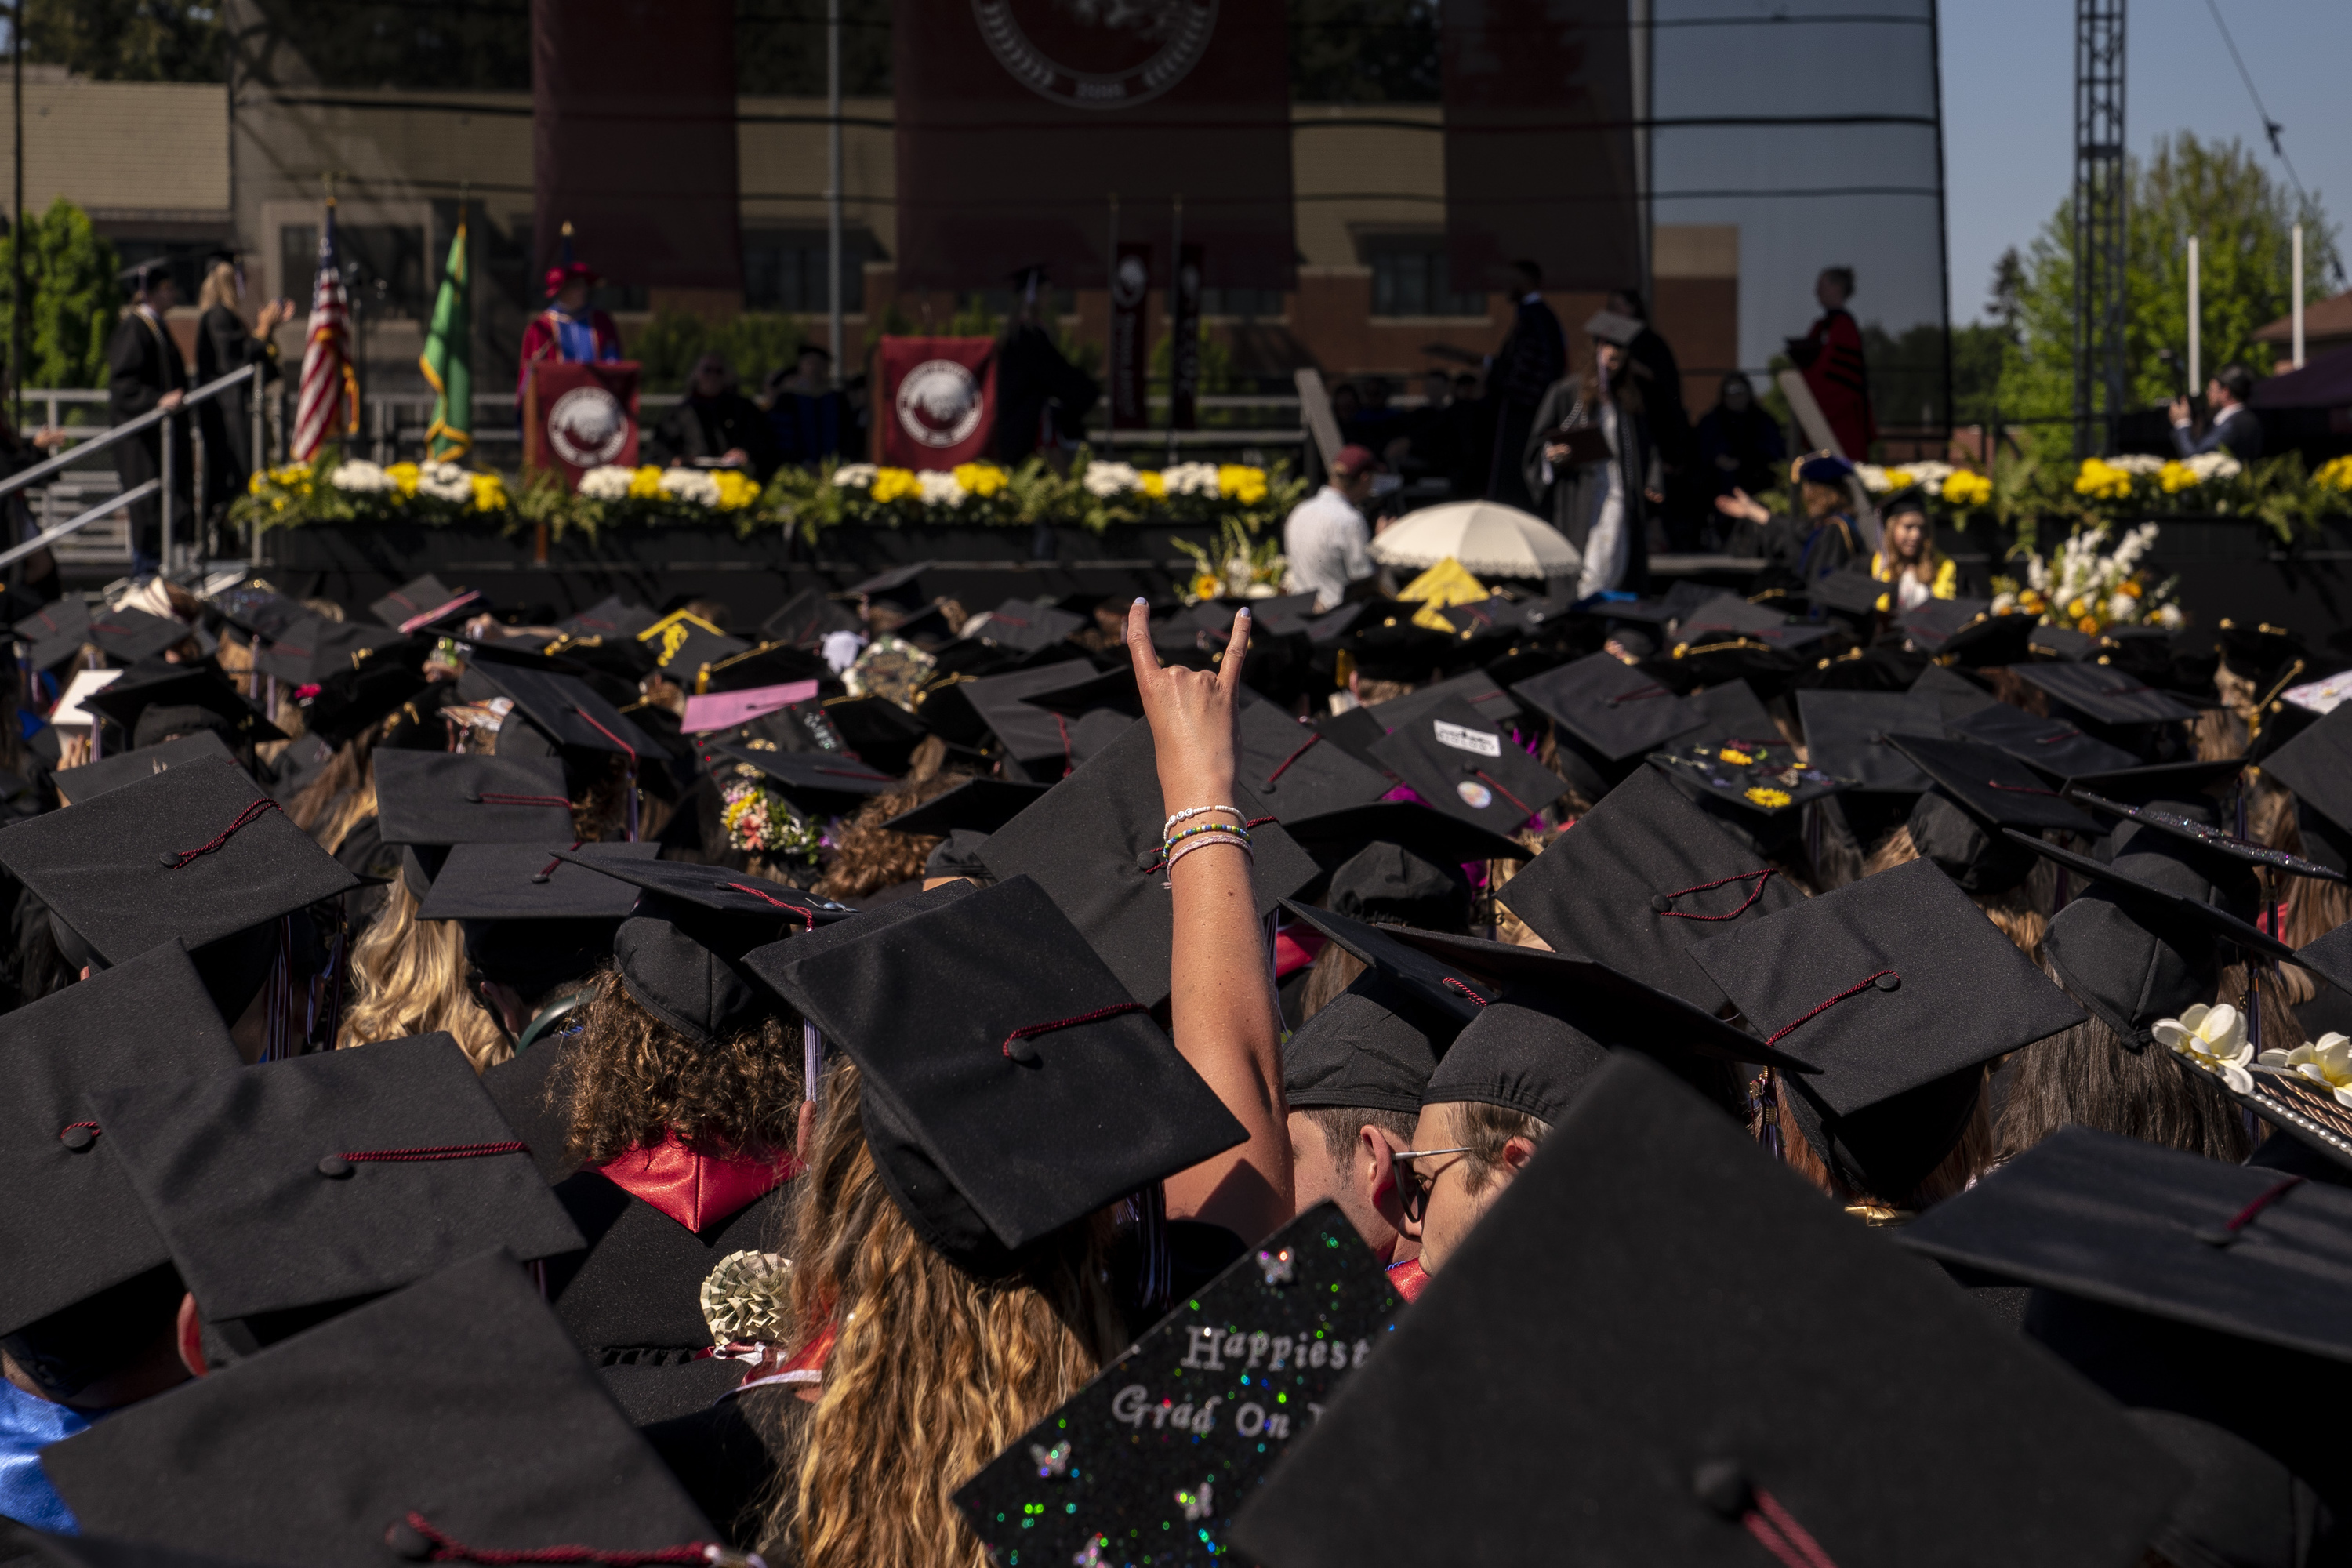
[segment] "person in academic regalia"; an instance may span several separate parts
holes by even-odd
[[[1609,590],[1642,591],[1648,579],[1647,526],[1654,509],[1664,502],[1664,463],[1652,435],[1645,393],[1633,382],[1623,328],[1636,324],[1606,315],[1594,318],[1594,368],[1580,375],[1563,376],[1543,395],[1527,436],[1523,467],[1528,493],[1584,557],[1575,590],[1580,599]],[[1607,444],[1609,455],[1597,462],[1570,463],[1569,449],[1555,434],[1562,426],[1597,427]]]
[[[179,297],[167,263],[159,260],[141,263],[120,275],[131,300],[108,342],[110,422],[119,425],[159,408],[178,409],[190,384],[187,368],[164,319]],[[163,432],[152,427],[112,448],[121,486],[127,490],[163,474]],[[131,506],[134,571],[152,570],[161,559],[161,499],[152,497]],[[186,419],[172,420],[173,492],[176,515],[184,519],[194,502],[194,446]]]
[[[1523,452],[1533,430],[1542,428],[1538,405],[1546,400],[1548,389],[1568,374],[1570,367],[1564,331],[1558,317],[1542,295],[1542,269],[1534,260],[1521,260],[1512,266],[1516,300],[1514,322],[1486,370],[1486,392],[1495,411],[1495,434],[1486,489],[1486,498],[1525,507],[1540,508],[1525,479]]]
[[[544,291],[550,303],[526,325],[520,347],[518,399],[528,383],[530,366],[543,358],[567,363],[610,363],[622,359],[619,329],[606,311],[589,308],[589,295],[598,276],[583,263],[570,261],[548,270]]]
[[[278,348],[272,337],[277,327],[293,317],[294,305],[284,298],[265,302],[250,327],[238,311],[244,296],[241,271],[234,258],[224,254],[214,258],[200,291],[195,380],[200,385],[257,363],[264,366],[264,381],[278,379]],[[201,406],[199,416],[206,457],[204,506],[209,516],[244,494],[255,462],[251,448],[252,388],[242,385],[217,394]]]
[[[996,382],[998,402],[992,443],[995,459],[1012,467],[1040,452],[1053,453],[1081,437],[1084,417],[1100,395],[1097,383],[1064,356],[1042,322],[1046,312],[1041,300],[1047,280],[1043,268],[1031,268],[1019,274],[1015,281],[1024,292],[1023,305],[997,352]]]
[[[1786,341],[1790,360],[1799,368],[1844,458],[1851,461],[1865,460],[1876,434],[1862,336],[1853,318],[1844,308],[1854,289],[1854,274],[1850,267],[1825,268],[1816,283],[1816,297],[1823,310],[1804,337]]]
[[[692,463],[727,467],[744,471],[764,484],[779,464],[778,447],[767,416],[736,388],[734,375],[724,356],[715,353],[704,354],[694,365],[686,395],[654,431],[654,448],[674,465]]]
[[[1853,465],[1829,453],[1811,453],[1792,462],[1790,479],[1798,488],[1804,516],[1776,515],[1740,489],[1716,499],[1717,510],[1733,522],[1726,548],[1730,554],[1761,556],[1767,563],[1757,579],[1758,586],[1792,586],[1806,589],[1846,564],[1858,553],[1860,537],[1851,518],[1846,482],[1853,473]]]

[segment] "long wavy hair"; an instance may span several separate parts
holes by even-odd
[[[762,1413],[782,1425],[785,1460],[764,1533],[772,1548],[805,1568],[987,1568],[987,1555],[951,1501],[953,1492],[1030,1426],[1063,1403],[1128,1342],[1108,1272],[1108,1227],[1095,1220],[1069,1226],[1040,1245],[1017,1277],[984,1281],[959,1269],[918,1236],[882,1184],[862,1131],[858,1073],[845,1061],[832,1069],[792,1222],[797,1245],[791,1298],[798,1333],[804,1342],[834,1323],[837,1333],[813,1411],[791,1400],[772,1402]]]
[[[695,1042],[654,1016],[630,996],[617,972],[607,969],[594,978],[580,1041],[565,1057],[553,1090],[569,1105],[568,1152],[583,1164],[601,1165],[637,1147],[660,1143],[673,1130],[698,1152],[725,1156],[789,1152],[795,1142],[799,1105],[803,1098],[800,1041],[782,1021],[772,1016],[716,1042]]]
[[[353,948],[350,959],[349,989],[336,1044],[340,1049],[437,1030],[451,1033],[478,1072],[510,1058],[512,1048],[497,1024],[469,992],[462,933],[455,921],[417,921],[418,900],[403,879],[394,880],[383,907]]]

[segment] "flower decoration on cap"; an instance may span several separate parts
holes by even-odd
[[[743,1249],[723,1258],[705,1279],[699,1289],[700,1307],[716,1345],[724,1346],[734,1342],[778,1342],[789,1325],[792,1260],[781,1255]]]
[[[2329,1031],[2317,1041],[2296,1047],[2291,1051],[2265,1050],[2259,1058],[2262,1066],[2293,1073],[2328,1088],[2340,1104],[2352,1107],[2352,1040],[2341,1032]]]
[[[1757,804],[1773,809],[1782,808],[1790,805],[1792,797],[1784,791],[1764,786],[1754,786],[1746,791],[1747,797]]]
[[[2252,1092],[2254,1084],[2246,1065],[2253,1059],[2246,1018],[2231,1004],[2210,1005],[2200,1004],[2188,1008],[2179,1019],[2161,1019],[2153,1026],[2152,1033],[2157,1042],[2189,1058],[2196,1065],[2224,1079],[2231,1089],[2241,1093]]]

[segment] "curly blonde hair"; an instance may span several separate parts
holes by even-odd
[[[1093,1221],[1066,1227],[1040,1246],[1017,1277],[985,1281],[961,1271],[919,1237],[882,1184],[862,1131],[858,1073],[845,1061],[826,1075],[824,1103],[792,1220],[798,1246],[792,1291],[793,1313],[803,1341],[829,1321],[839,1326],[814,1411],[772,1403],[763,1414],[783,1414],[785,1468],[763,1534],[801,1568],[987,1568],[987,1554],[951,1500],[954,1491],[1027,1429],[1071,1396],[1128,1342],[1108,1280],[1107,1228]]]
[[[697,1043],[655,1016],[629,995],[617,971],[604,970],[594,978],[581,1039],[565,1057],[561,1078],[569,1106],[568,1152],[583,1164],[601,1165],[635,1148],[659,1143],[673,1130],[698,1151],[724,1155],[788,1151],[793,1147],[803,1089],[798,1038],[772,1016],[717,1042]]]
[[[462,932],[455,921],[419,921],[415,917],[419,902],[404,878],[394,880],[383,909],[352,949],[350,963],[350,990],[337,1039],[338,1049],[436,1031],[451,1033],[478,1072],[511,1058],[511,1047],[493,1018],[468,993]]]

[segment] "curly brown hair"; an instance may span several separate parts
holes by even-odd
[[[821,896],[837,900],[858,898],[923,875],[928,855],[940,841],[939,837],[905,834],[882,827],[884,822],[948,792],[974,776],[966,771],[940,772],[945,748],[933,737],[927,737],[911,760],[909,773],[898,788],[870,798],[843,830],[824,876],[811,889]]]
[[[569,1107],[568,1153],[584,1164],[603,1164],[635,1148],[659,1143],[673,1131],[698,1152],[728,1156],[793,1149],[803,1089],[799,1045],[783,1020],[772,1016],[714,1043],[698,1044],[653,1016],[629,994],[616,971],[596,975],[580,1041],[566,1054],[556,1093]]]

